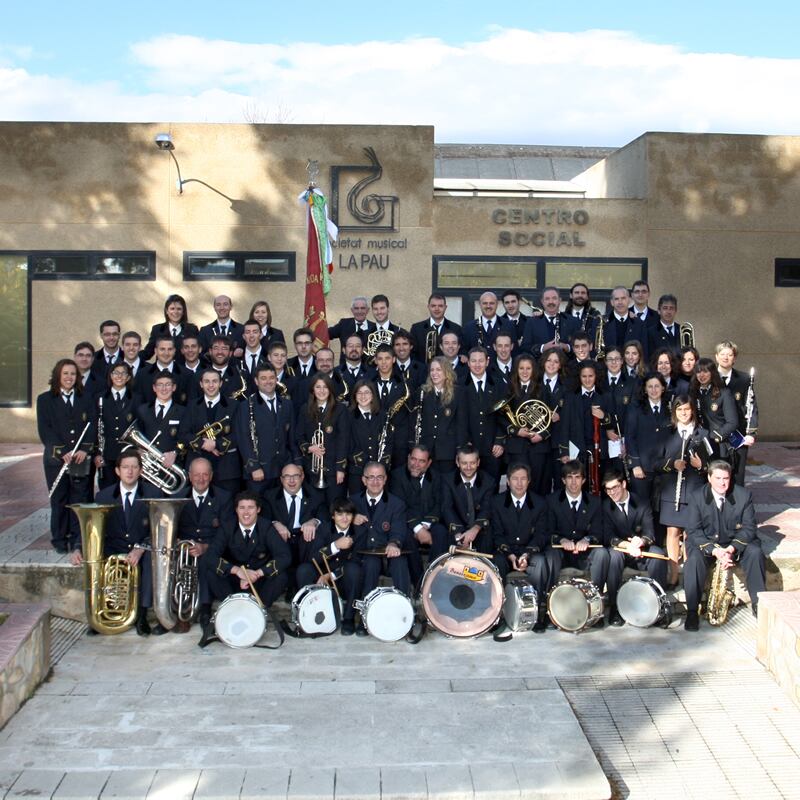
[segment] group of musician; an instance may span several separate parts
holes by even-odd
[[[419,587],[426,565],[454,548],[471,548],[489,557],[502,575],[526,573],[543,603],[565,565],[584,570],[607,599],[611,626],[625,624],[615,604],[625,565],[642,570],[668,590],[683,578],[688,608],[685,629],[695,630],[707,568],[742,566],[755,613],[765,574],[752,499],[744,484],[747,451],[758,429],[753,377],[736,369],[737,345],[721,341],[709,359],[695,350],[692,325],[677,322],[677,298],[663,294],[654,310],[645,280],[613,288],[607,315],[593,308],[587,286],[576,283],[563,312],[558,288],[544,288],[533,316],[521,314],[522,296],[515,290],[480,295],[480,315],[462,327],[447,318],[445,296],[430,294],[427,317],[405,329],[391,321],[388,297],[354,298],[350,316],[329,327],[330,341],[339,340],[340,356],[328,347],[315,348],[315,332],[301,327],[292,334],[292,355],[266,301],[254,303],[244,323],[234,321],[230,297],[214,298],[214,320],[199,328],[189,321],[187,304],[179,294],[166,298],[163,321],[153,325],[147,339],[109,319],[99,324],[100,348],[85,340],[53,366],[49,389],[37,398],[37,418],[51,503],[51,538],[54,549],[81,563],[81,538],[77,519],[66,506],[94,501],[117,505],[108,520],[105,553],[123,553],[141,571],[138,634],[165,632],[147,620],[153,590],[148,558],[141,558],[150,533],[141,499],[162,496],[186,497],[177,532],[199,560],[199,623],[207,630],[213,603],[252,585],[265,606],[311,582],[335,585],[343,600],[342,634],[367,634],[352,605],[376,587],[383,573],[409,597]],[[551,624],[543,610],[535,629],[541,633]]]

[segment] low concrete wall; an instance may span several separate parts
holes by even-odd
[[[0,728],[2,728],[18,709],[34,692],[50,671],[50,608],[43,604],[0,604],[0,615],[8,616],[0,627]]]
[[[773,592],[761,593],[759,597],[759,606],[757,652],[758,660],[770,671],[779,685],[791,698],[796,705],[800,706],[800,590],[791,592]]]
[[[18,563],[0,565],[0,583],[2,594],[0,600],[13,603],[47,603],[55,615],[85,622],[85,595],[83,587],[83,569],[64,564],[24,564]]]

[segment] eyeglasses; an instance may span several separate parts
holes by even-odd
[[[617,484],[607,485],[605,487],[606,492],[612,492],[622,488],[622,485],[619,483],[615,483]]]
[[[301,478],[302,474],[297,473],[297,474],[292,473],[294,474],[286,474],[282,475],[282,478],[289,480],[297,480]]]
[[[386,475],[364,475],[365,480],[370,482],[383,481],[386,479]]]

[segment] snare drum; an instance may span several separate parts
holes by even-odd
[[[463,638],[477,637],[492,628],[499,620],[503,604],[503,590],[502,581],[495,565],[489,560],[479,556],[443,554],[430,564],[423,577],[420,594],[424,612],[432,627],[448,636]]]
[[[368,633],[381,641],[388,642],[398,641],[406,636],[413,626],[414,618],[414,610],[410,599],[400,591],[394,588],[386,587],[377,587],[366,596],[363,601],[354,601],[354,607],[361,612],[362,621]]]
[[[291,616],[293,624],[307,635],[327,635],[336,631],[341,614],[341,604],[333,589],[327,586],[312,584],[302,588],[293,596]],[[339,605],[338,614],[336,607],[337,603]]]
[[[226,645],[233,648],[248,648],[256,644],[263,635],[266,629],[266,613],[250,593],[235,593],[226,598],[219,606],[214,618],[215,631],[218,638]]]
[[[664,590],[657,581],[645,576],[636,576],[625,582],[620,588],[617,597],[617,609],[624,620],[632,626],[646,628],[664,622],[668,625],[672,618],[672,611],[671,604]]]
[[[515,632],[532,630],[538,619],[538,595],[532,584],[524,578],[511,578],[507,583],[505,589],[505,600],[503,606],[503,617],[509,629]]]
[[[560,629],[564,631],[577,633],[587,629],[603,618],[604,610],[602,597],[597,587],[589,581],[577,578],[560,581],[549,593],[547,601],[548,612],[553,623]]]

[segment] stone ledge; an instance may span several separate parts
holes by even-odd
[[[780,687],[788,694],[795,704],[800,705],[800,590],[790,592],[768,592],[759,594],[757,658],[771,673]]]
[[[0,729],[4,726],[24,702],[33,695],[36,688],[48,674],[50,669],[50,607],[43,604],[0,604],[0,613],[5,619],[0,628]]]

